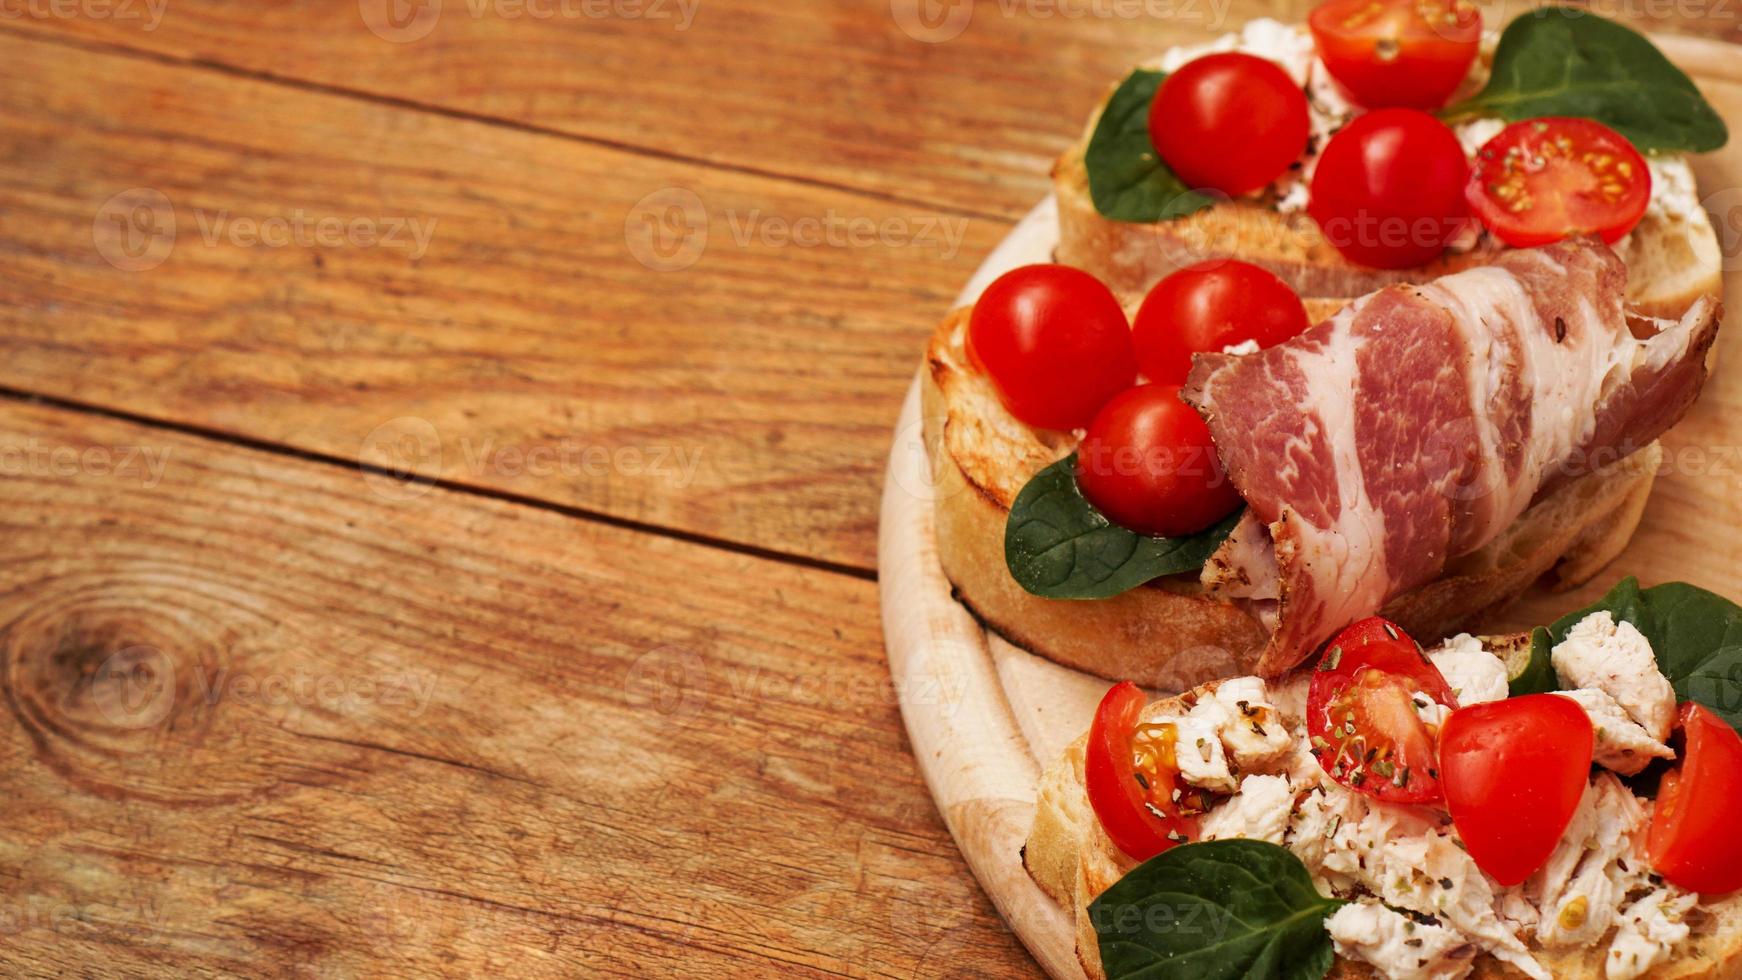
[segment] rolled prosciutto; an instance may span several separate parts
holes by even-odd
[[[1610,249],[1593,238],[1503,254],[1493,264],[1446,276],[1430,284],[1392,286],[1368,295],[1287,343],[1248,356],[1198,355],[1182,396],[1205,417],[1230,477],[1248,504],[1246,516],[1206,567],[1205,586],[1212,594],[1258,603],[1275,631],[1258,664],[1262,673],[1277,674],[1303,661],[1342,626],[1378,612],[1389,600],[1440,577],[1451,560],[1493,541],[1545,489],[1643,448],[1682,417],[1701,391],[1720,313],[1716,300],[1701,299],[1677,322],[1630,317],[1623,306],[1626,269]]]

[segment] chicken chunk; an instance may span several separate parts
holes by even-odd
[[[1504,699],[1508,696],[1509,688],[1506,666],[1500,658],[1485,650],[1478,639],[1468,634],[1461,634],[1448,640],[1438,649],[1431,652],[1429,658],[1445,679],[1461,706]]]
[[[1653,758],[1674,759],[1674,751],[1647,733],[1645,729],[1632,719],[1612,696],[1598,688],[1556,692],[1579,703],[1591,720],[1595,735],[1594,762],[1621,775],[1633,775],[1644,769]]]
[[[1416,921],[1373,900],[1345,904],[1325,922],[1339,956],[1368,963],[1389,980],[1460,980],[1472,971],[1478,950],[1457,933],[1442,926]]]
[[[1241,781],[1239,791],[1204,817],[1200,825],[1201,838],[1206,840],[1235,838],[1247,838],[1282,845],[1294,802],[1294,796],[1285,777],[1274,775],[1248,775]]]
[[[1285,767],[1292,754],[1295,742],[1279,712],[1270,704],[1265,683],[1257,677],[1239,677],[1225,681],[1217,687],[1213,697],[1202,700],[1193,709],[1193,714],[1213,719],[1232,764],[1241,772],[1275,772]]]
[[[1621,912],[1620,924],[1605,961],[1606,980],[1633,980],[1669,958],[1675,946],[1687,939],[1692,931],[1684,919],[1697,901],[1698,895],[1660,888],[1642,897]]]
[[[1563,686],[1570,688],[1594,688],[1606,692],[1657,742],[1667,741],[1673,727],[1676,703],[1671,685],[1658,669],[1654,652],[1645,637],[1629,622],[1616,623],[1608,611],[1598,611],[1577,623],[1551,653],[1552,664]]]
[[[1229,767],[1216,718],[1194,710],[1183,717],[1166,719],[1175,726],[1176,738],[1174,749],[1176,763],[1182,780],[1189,785],[1225,794],[1234,792],[1238,784]]]

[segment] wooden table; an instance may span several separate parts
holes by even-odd
[[[1008,975],[1034,969],[963,868],[909,756],[881,648],[873,573],[877,497],[894,418],[924,335],[979,259],[1045,190],[1045,171],[1102,90],[1139,56],[1258,14],[1299,15],[1293,2],[1175,0],[1172,20],[1130,19],[1115,5],[1012,3],[824,0],[309,0],[241,5],[199,0],[5,0],[0,6],[0,581],[0,969],[9,974],[536,975]],[[1735,15],[1716,7],[1647,25],[1738,38]]]

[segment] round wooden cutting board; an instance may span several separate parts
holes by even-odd
[[[916,759],[964,858],[1004,917],[1046,971],[1058,979],[1083,977],[1073,950],[1072,920],[1026,876],[1018,854],[1031,822],[1039,772],[1084,730],[1109,682],[1037,658],[990,634],[953,598],[934,551],[932,482],[923,441],[917,380],[904,404],[889,462],[881,511],[879,566],[883,626],[889,663]],[[1725,422],[1742,417],[1742,329],[1721,331],[1718,370],[1690,418],[1664,439],[1668,459],[1638,533],[1623,556],[1593,582],[1568,594],[1530,593],[1489,629],[1496,632],[1544,623],[1592,601],[1625,575],[1636,575],[1646,584],[1682,579],[1742,599],[1742,428]],[[1742,138],[1739,134],[1725,149],[1694,161],[1703,199],[1719,221],[1728,296],[1742,298]],[[1691,38],[1658,38],[1659,45],[1695,76],[1727,121],[1742,122],[1742,49]],[[957,302],[969,304],[994,277],[1018,265],[1048,261],[1057,238],[1056,204],[1049,197],[1024,218],[980,267]]]

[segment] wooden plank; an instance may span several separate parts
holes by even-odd
[[[435,489],[410,501],[382,494],[379,478],[350,468],[298,461],[65,410],[0,402],[0,524],[8,547],[0,568],[0,860],[0,970],[9,974],[174,972],[264,975],[738,975],[780,968],[800,975],[939,976],[966,962],[997,976],[1028,962],[962,868],[907,754],[878,638],[873,584]]]
[[[1095,100],[1133,61],[1187,37],[1234,23],[1232,6],[1249,13],[1278,7],[1262,0],[1162,0],[1189,12],[1173,22],[1120,18],[1031,17],[1022,3],[938,4],[926,0],[791,2],[787,0],[453,0],[415,5],[401,28],[387,20],[389,0],[329,0],[239,8],[208,0],[175,0],[154,23],[145,0],[134,0],[137,17],[21,17],[11,25],[453,109],[732,167],[862,189],[951,209],[1017,218],[1046,192],[1046,173]]]
[[[7,160],[0,177],[0,386],[70,398],[596,511],[716,538],[863,568],[872,566],[875,499],[895,412],[926,333],[1001,228],[999,223],[619,152],[560,138],[0,34],[0,123]]]
[[[888,0],[450,0],[407,5],[400,0],[332,0],[240,7],[215,0],[128,0],[128,15],[22,16],[15,25],[453,109],[734,167],[864,189],[943,207],[1018,217],[1046,191],[1045,174],[1101,94],[1135,62],[1176,43],[1233,28],[1255,15],[1300,19],[1313,0]],[[1598,11],[1652,30],[1681,30],[1742,41],[1734,12],[1724,5],[1597,4]],[[1490,12],[1497,20],[1526,5],[1512,2]],[[67,3],[72,11],[102,10],[100,3]],[[403,20],[388,20],[395,4]]]

